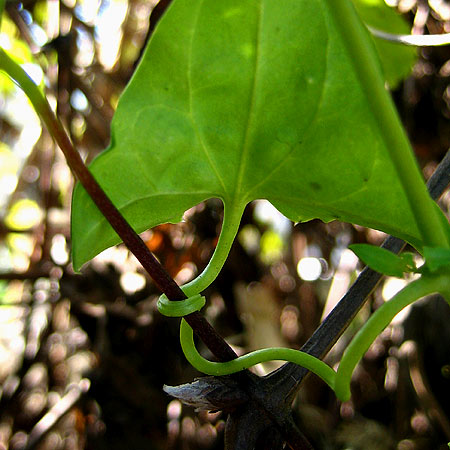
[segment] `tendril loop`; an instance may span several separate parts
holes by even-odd
[[[158,300],[157,307],[160,313],[166,316],[171,317],[180,317],[188,315],[194,312],[202,309],[206,302],[205,297],[199,294],[193,296],[183,300],[177,301],[170,301],[166,295],[161,295]]]

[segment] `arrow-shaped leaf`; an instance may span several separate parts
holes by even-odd
[[[91,170],[117,206],[138,232],[161,223],[179,221],[186,209],[210,197],[220,197],[236,223],[247,202],[264,197],[294,222],[319,218],[325,221],[337,219],[379,229],[415,243],[420,239],[413,217],[387,152],[378,124],[373,116],[351,60],[323,0],[174,0],[152,37],[140,65],[120,101],[113,121],[111,146],[92,163]],[[119,242],[118,238],[81,187],[77,186],[74,194],[72,216],[74,267],[78,268],[102,250]],[[379,83],[384,82],[380,71]]]

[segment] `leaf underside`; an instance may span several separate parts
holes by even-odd
[[[136,72],[121,98],[113,120],[111,146],[91,164],[90,169],[115,204],[138,232],[162,223],[179,221],[187,209],[210,197],[221,197],[227,209],[241,211],[251,200],[265,198],[294,222],[318,218],[327,221],[337,219],[385,231],[415,243],[419,242],[419,234],[376,123],[367,104],[365,92],[354,73],[353,66],[323,0],[174,0],[155,31]],[[76,269],[104,249],[121,241],[79,184],[74,191],[72,214],[73,260]]]

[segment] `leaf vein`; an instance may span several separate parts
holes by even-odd
[[[249,142],[251,125],[254,119],[255,104],[258,82],[258,75],[261,62],[260,48],[261,40],[262,23],[263,13],[263,0],[259,4],[259,13],[255,39],[254,74],[252,84],[251,93],[249,101],[249,110],[247,120],[247,124],[243,139],[241,156],[240,160],[238,178],[237,178],[234,196],[236,201],[239,201],[239,197],[242,195],[241,190],[244,177],[246,170],[250,148]]]
[[[215,165],[211,156],[212,151],[208,147],[204,141],[196,123],[192,111],[193,95],[194,91],[192,87],[192,63],[193,43],[196,32],[201,9],[204,3],[204,0],[200,0],[192,33],[189,45],[188,60],[188,73],[187,77],[189,96],[189,114],[194,131],[207,160],[212,170],[220,184],[225,194],[227,194],[227,190],[224,181]]]

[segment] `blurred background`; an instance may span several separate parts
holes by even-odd
[[[179,349],[177,320],[160,316],[156,308],[158,291],[123,245],[105,251],[75,275],[70,262],[70,202],[74,181],[64,159],[21,91],[0,73],[0,449],[64,449],[223,449],[224,413],[197,412],[166,395],[161,387],[189,382],[200,375],[186,363]],[[383,233],[337,222],[292,224],[265,201],[257,201],[247,207],[239,234],[223,272],[207,293],[206,317],[239,353],[267,346],[300,347],[349,287],[362,267],[347,246],[355,242],[382,243]],[[297,423],[318,449],[392,449],[407,450],[446,449],[450,436],[450,307],[440,299],[430,298],[401,313],[377,339],[355,372],[352,400],[341,405],[318,377],[308,377],[293,408]],[[110,122],[120,95],[138,63],[143,48],[168,1],[138,0],[28,0],[7,2],[0,32],[0,42],[43,88],[81,154],[88,162],[108,145]],[[427,179],[450,146],[450,47],[420,49],[407,79],[393,87],[393,95]],[[182,224],[161,226],[142,234],[147,244],[178,283],[185,283],[205,267],[214,249],[222,220],[222,203],[212,199],[189,210]],[[385,0],[403,14],[409,30],[416,34],[450,32],[450,3],[443,0]],[[403,280],[386,278],[326,359],[329,364],[337,363],[348,340],[374,310],[403,286]],[[273,363],[254,368],[261,376],[277,366]],[[449,209],[450,195],[445,193],[440,202],[446,213]],[[369,5],[384,0],[363,0]]]

